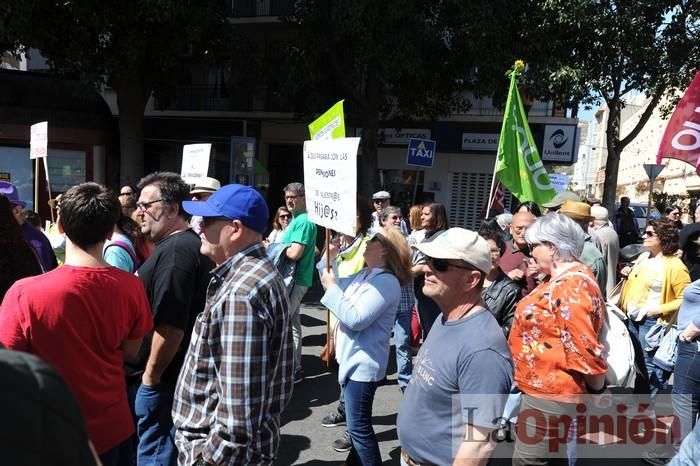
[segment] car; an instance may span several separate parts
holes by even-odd
[[[640,232],[640,236],[644,231],[646,226],[647,216],[647,212],[649,208],[648,204],[644,203],[630,203],[630,207],[633,211],[639,227]],[[650,216],[652,219],[657,218],[657,219],[662,217],[660,213],[656,207],[652,205],[651,208],[651,212]],[[620,207],[619,202],[616,205],[616,209]]]

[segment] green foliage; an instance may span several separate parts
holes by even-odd
[[[662,215],[667,207],[677,207],[683,210],[683,206],[687,205],[687,201],[691,198],[687,193],[683,194],[670,194],[659,191],[654,191],[652,194],[652,201],[654,205]]]
[[[606,129],[608,152],[604,190],[604,204],[610,209],[614,204],[620,153],[638,134],[659,102],[686,87],[697,70],[700,62],[700,20],[698,1],[680,0],[622,0],[602,2],[598,0],[531,0],[527,23],[532,26],[523,30],[528,45],[527,53],[539,58],[527,75],[533,89],[540,97],[567,98],[574,111],[581,105],[587,108],[604,102],[610,110]],[[637,126],[628,134],[620,134],[620,112],[631,95],[643,93],[651,99]]]
[[[50,0],[4,0],[0,12],[0,23],[5,26],[3,35],[22,48],[38,48],[55,71],[79,77],[85,82],[99,86],[106,83],[118,88],[121,80],[138,76],[146,98],[156,86],[168,82],[183,58],[202,51],[202,45],[216,39],[224,18],[220,9],[221,3],[212,0],[204,2],[169,0],[105,0],[97,2],[84,0],[57,2]]]

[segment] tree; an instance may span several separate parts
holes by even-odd
[[[0,35],[0,44],[9,44],[17,51],[32,48],[38,49],[56,72],[76,77],[98,89],[107,84],[116,92],[119,112],[120,150],[120,178],[122,182],[133,182],[143,175],[143,125],[145,105],[154,90],[168,85],[186,57],[194,57],[203,52],[203,44],[216,44],[224,28],[223,2],[209,0],[201,2],[170,0],[105,0],[98,2],[79,0],[60,2],[49,0],[4,0],[0,10],[0,24],[5,27]]]
[[[660,102],[670,102],[662,110],[668,113],[677,100],[677,90],[685,88],[698,68],[700,61],[700,8],[695,0],[549,0],[545,2],[532,1],[527,23],[537,25],[524,31],[527,54],[539,58],[528,76],[533,88],[544,97],[559,96],[567,100],[575,115],[579,105],[587,107],[605,102],[609,111],[606,132],[608,154],[604,187],[603,203],[609,209],[614,209],[621,151],[638,135]],[[650,99],[636,126],[626,135],[620,134],[621,113],[629,97],[642,92]]]
[[[504,73],[513,63],[514,58],[504,43],[506,35],[502,33],[518,15],[517,2],[502,0],[483,2],[456,0],[352,0],[301,0],[295,13],[289,20],[299,33],[299,39],[286,51],[290,59],[291,78],[283,93],[289,97],[296,111],[308,114],[321,112],[341,98],[345,98],[349,119],[363,129],[361,154],[358,158],[359,192],[368,195],[378,188],[377,151],[378,128],[381,121],[405,122],[420,119],[429,120],[469,108],[464,90],[491,95],[494,87],[502,87],[503,95],[508,90]]]

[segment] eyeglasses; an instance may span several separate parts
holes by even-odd
[[[119,197],[124,196],[129,196],[133,195],[133,192],[123,192],[119,194]]]
[[[650,237],[659,236],[653,231],[645,230],[642,236],[645,237]]]
[[[443,273],[447,271],[449,267],[452,267],[467,270],[475,271],[474,267],[465,266],[451,263],[446,259],[441,259],[437,258],[427,257],[426,260],[427,265],[433,269],[438,272]]]
[[[681,214],[678,212],[671,212],[670,215],[674,216],[678,216]]]
[[[159,202],[163,202],[163,199],[158,199],[153,201],[147,202],[138,202],[137,201],[136,206],[138,210],[145,211],[149,209],[152,204]]]
[[[298,198],[299,197],[306,197],[303,195],[285,195],[284,198],[286,200],[293,200]]]

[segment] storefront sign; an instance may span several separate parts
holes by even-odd
[[[183,146],[183,152],[181,174],[186,183],[195,184],[198,180],[207,176],[211,149],[211,144],[191,144]]]
[[[498,150],[499,134],[495,133],[462,133],[462,150],[467,151],[481,151],[494,152]]]
[[[357,154],[360,138],[339,138],[333,139],[305,141],[303,153],[306,204],[309,220],[316,224],[348,235],[356,234],[357,186]]]
[[[378,133],[378,144],[387,145],[407,145],[411,139],[431,139],[431,130],[424,128],[379,128]],[[357,136],[361,138],[363,130],[359,127],[356,131]]]
[[[574,163],[575,148],[578,146],[578,134],[576,125],[563,125],[545,124],[541,156],[542,161],[565,163]]]

